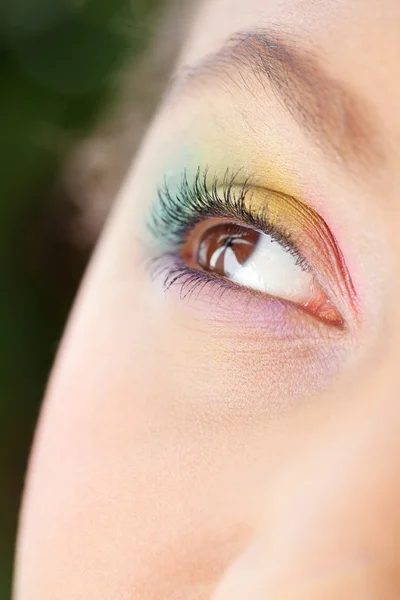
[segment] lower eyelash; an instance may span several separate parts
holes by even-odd
[[[240,297],[240,314],[251,312],[254,308],[259,315],[261,310],[265,317],[265,325],[270,321],[276,325],[276,315],[279,314],[279,331],[285,331],[287,323],[291,323],[290,330],[293,334],[293,322],[290,316],[296,315],[298,323],[299,312],[311,319],[313,323],[325,323],[324,320],[310,314],[307,309],[292,302],[275,296],[271,296],[257,290],[239,285],[229,280],[210,273],[200,271],[188,266],[176,253],[171,252],[149,260],[147,266],[152,280],[161,279],[164,292],[172,291],[172,288],[178,288],[180,300],[192,301],[197,302],[204,291],[208,292],[205,298],[207,304],[217,308],[224,299],[224,308],[230,310],[235,305],[234,314],[237,314],[237,301]],[[274,308],[272,320],[270,311],[263,312],[268,306],[271,310],[272,305]],[[344,328],[339,326],[330,328],[339,332]]]
[[[236,300],[240,294],[243,308],[248,309],[254,300],[266,302],[281,306],[288,310],[297,308],[289,302],[273,296],[269,296],[256,290],[239,285],[231,281],[212,274],[200,271],[188,266],[180,257],[171,252],[163,255],[151,260],[149,267],[151,277],[153,280],[161,278],[162,286],[165,292],[171,291],[173,287],[179,289],[179,295],[182,300],[197,300],[203,291],[207,291],[207,302],[217,305],[226,295],[231,293],[235,295]]]
[[[173,287],[180,287],[180,295],[181,299],[190,299],[196,291],[199,293],[206,287],[210,286],[211,290],[222,294],[229,289],[238,290],[239,286],[214,275],[199,271],[189,266],[174,253],[167,253],[153,260],[150,269],[152,279],[161,278],[164,291],[169,291]]]

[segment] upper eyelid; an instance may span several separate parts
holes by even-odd
[[[190,213],[210,216],[211,205],[217,209],[217,216],[238,216],[255,225],[253,212],[249,210],[247,199],[252,189],[257,189],[258,185],[253,185],[251,176],[240,180],[240,170],[232,173],[227,169],[222,179],[215,176],[209,180],[209,168],[198,167],[197,171],[191,182],[185,169],[177,192],[171,194],[169,186],[166,181],[158,189],[158,204],[153,205],[150,219],[147,224],[149,229],[155,233],[167,225],[173,227],[173,233],[181,233],[180,226],[186,227]],[[264,208],[266,213],[268,209],[267,203]],[[272,193],[281,193],[271,190]]]
[[[249,198],[252,192],[260,191],[265,194],[278,195],[285,198],[287,203],[295,203],[299,208],[300,202],[283,193],[253,184],[253,177],[249,176],[244,177],[241,170],[233,172],[227,169],[222,178],[210,177],[210,170],[207,166],[202,170],[199,166],[191,183],[185,169],[183,173],[181,183],[176,193],[172,194],[166,182],[158,189],[158,203],[152,207],[149,220],[147,224],[149,229],[156,238],[161,238],[170,246],[175,247],[181,244],[185,234],[198,221],[215,216],[221,218],[240,220],[252,227],[270,235],[296,257],[297,262],[305,268],[309,269],[308,261],[291,237],[290,231],[281,229],[278,225],[272,225],[269,216],[269,206],[267,201],[255,210]]]

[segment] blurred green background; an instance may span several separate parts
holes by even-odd
[[[0,0],[0,334],[0,600],[9,600],[17,518],[28,452],[46,381],[71,303],[97,234],[98,223],[85,243],[75,244],[72,228],[80,209],[79,198],[71,198],[59,180],[67,157],[93,132],[120,94],[120,75],[128,66],[134,77],[134,66],[150,43],[152,27],[158,17],[160,0]]]

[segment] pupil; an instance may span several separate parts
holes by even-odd
[[[205,271],[214,273],[221,276],[229,276],[225,268],[225,256],[227,252],[234,253],[236,260],[240,265],[244,265],[253,253],[259,240],[260,233],[252,229],[232,223],[225,223],[212,226],[203,233],[200,241],[195,262]]]

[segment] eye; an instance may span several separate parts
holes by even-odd
[[[162,276],[164,289],[179,288],[181,298],[190,297],[197,288],[200,295],[207,292],[208,282],[215,291],[221,284],[221,290],[238,291],[240,300],[257,296],[258,300],[266,299],[266,310],[272,299],[312,315],[327,324],[345,329],[359,318],[358,299],[342,253],[335,237],[326,222],[308,203],[279,191],[258,185],[246,178],[240,182],[238,176],[227,171],[222,179],[199,167],[195,175],[188,176],[184,170],[181,182],[160,187],[147,224],[154,250],[152,277]]]
[[[181,251],[181,256],[188,266],[194,269],[234,283],[239,286],[290,302],[302,307],[319,318],[336,325],[342,324],[342,318],[306,264],[292,248],[279,242],[271,235],[240,223],[218,219],[210,218],[195,226],[188,235]]]

